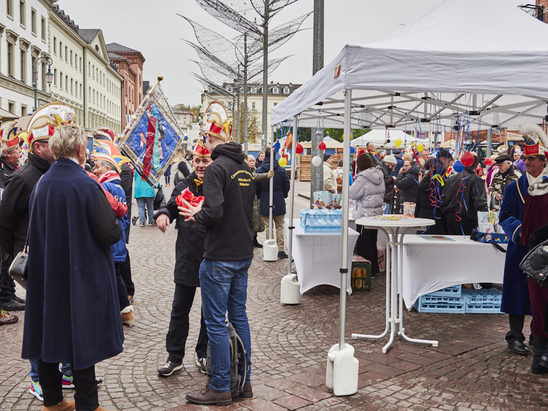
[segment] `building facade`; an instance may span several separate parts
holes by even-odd
[[[226,92],[226,94],[221,94],[213,90],[205,90],[201,97],[201,116],[206,109],[209,103],[214,100],[222,102],[228,110],[231,117],[232,117],[234,101],[236,100],[235,95],[239,92],[240,108],[240,114],[243,118],[243,91],[241,87],[232,83],[225,83],[221,86]],[[262,131],[262,83],[250,83],[248,86],[248,124],[253,122],[260,135]],[[277,83],[271,82],[268,86],[267,134],[270,134],[271,126],[271,111],[275,106],[283,101],[302,84],[284,83]],[[237,131],[237,127],[233,127],[233,134]],[[257,139],[250,136],[255,142],[260,143]],[[238,113],[236,108],[233,113]],[[243,131],[241,134],[243,139]]]
[[[49,11],[53,4],[53,0],[2,0],[0,4],[0,107],[5,110],[17,116],[26,115],[34,110],[34,86],[36,82],[38,106],[48,103],[50,99],[50,95],[45,77],[47,66],[42,58],[48,56],[48,30]]]
[[[109,43],[106,46],[111,61],[117,69],[118,73],[122,75],[124,79],[121,100],[122,126],[122,130],[126,127],[128,119],[137,109],[143,98],[143,64],[145,60],[142,54],[138,51],[117,43]]]

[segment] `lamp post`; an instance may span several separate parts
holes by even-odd
[[[38,63],[43,60],[47,64],[48,70],[45,76],[47,84],[51,85],[53,81],[53,74],[51,71],[51,65],[53,64],[53,60],[47,56],[42,56],[37,59],[34,63],[33,68],[33,75],[34,79],[33,83],[34,93],[34,111],[36,111],[38,107],[37,92],[37,79],[38,81],[37,69]]]

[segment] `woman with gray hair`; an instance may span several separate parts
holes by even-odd
[[[62,125],[49,140],[50,148],[56,160],[36,185],[31,198],[27,298],[23,342],[23,358],[38,360],[39,381],[42,385],[45,410],[103,410],[99,407],[94,364],[122,352],[123,335],[118,303],[115,272],[110,246],[121,238],[122,230],[99,184],[88,176],[79,164],[85,160],[86,140],[83,130],[74,125]],[[61,377],[58,366],[61,361],[72,363],[75,389],[75,403],[63,400]]]

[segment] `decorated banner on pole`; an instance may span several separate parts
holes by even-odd
[[[163,77],[159,76],[157,81],[144,98],[125,129],[119,142],[120,149],[125,156],[129,157],[137,172],[147,180],[151,185],[156,186],[160,178],[165,172],[171,162],[173,155],[181,144],[183,134],[178,125],[174,115],[159,85]]]

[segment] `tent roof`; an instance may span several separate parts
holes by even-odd
[[[368,143],[371,142],[378,146],[379,145],[385,146],[387,142],[387,137],[385,129],[375,129],[366,133],[361,136],[351,140],[351,145],[354,147],[364,146]],[[392,142],[399,138],[404,142],[410,141],[409,142],[417,140],[418,139],[412,136],[413,135],[408,134],[401,130],[388,129],[388,135],[391,142]]]
[[[512,127],[526,123],[539,123],[546,113],[548,97],[548,26],[525,13],[509,0],[445,0],[384,41],[361,46],[348,44],[332,62],[272,110],[272,124],[278,124],[299,114],[299,127],[343,127],[344,89],[352,89],[352,128],[401,127],[417,124],[429,128],[455,125],[457,117],[479,127]]]

